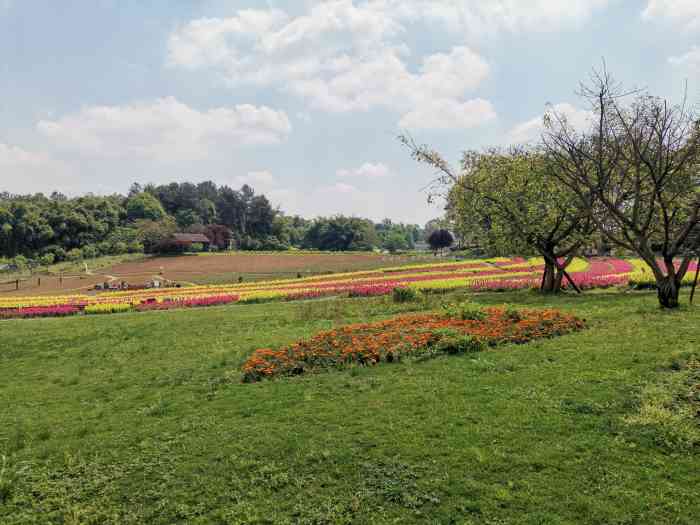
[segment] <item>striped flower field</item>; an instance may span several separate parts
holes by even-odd
[[[234,303],[245,303],[281,300],[287,301],[332,296],[345,296],[364,297],[391,294],[395,288],[410,288],[427,293],[459,289],[467,289],[475,292],[538,288],[543,270],[543,259],[514,257],[403,266],[378,270],[316,276],[304,278],[232,284],[97,293],[93,295],[59,295],[39,297],[0,297],[0,319],[60,316],[83,314],[107,314],[123,312],[202,307]],[[640,260],[612,258],[577,259],[568,268],[568,272],[578,287],[583,289],[617,287],[651,287],[655,282],[649,267]],[[694,262],[684,281],[690,284],[697,266]]]

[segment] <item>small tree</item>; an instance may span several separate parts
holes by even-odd
[[[407,237],[400,232],[396,231],[390,231],[382,241],[382,247],[392,253],[396,253],[397,251],[406,250],[410,247]]]
[[[152,253],[158,251],[162,245],[166,244],[176,230],[176,225],[172,218],[166,218],[160,221],[141,220],[136,223],[138,241],[142,244],[146,253]]]
[[[492,253],[509,254],[516,253],[541,255],[544,261],[541,291],[555,294],[561,290],[563,278],[568,276],[566,269],[589,239],[592,229],[587,210],[580,206],[575,195],[549,174],[550,160],[538,149],[518,147],[507,150],[492,149],[483,153],[467,152],[463,158],[463,172],[451,190],[448,199],[450,213],[455,216],[455,220],[467,218],[475,229],[481,230],[479,237]],[[576,284],[569,278],[571,285],[576,288]]]
[[[454,242],[454,238],[448,230],[444,229],[439,229],[430,234],[428,238],[428,242],[434,252],[442,251],[442,250],[450,247]]]
[[[535,253],[541,255],[545,262],[541,288],[543,292],[558,293],[561,289],[563,278],[567,277],[573,288],[579,289],[565,270],[586,242],[592,229],[587,210],[578,201],[575,194],[548,173],[552,163],[541,150],[531,148],[491,149],[484,152],[467,151],[463,155],[460,172],[454,171],[441,155],[426,146],[418,146],[410,137],[401,137],[402,142],[410,148],[413,158],[437,169],[439,174],[433,185],[433,194],[446,198],[448,213],[461,230],[471,229],[480,231],[473,236],[486,243],[491,250],[510,253]]]
[[[82,260],[83,258],[83,254],[82,250],[78,248],[74,248],[67,252],[66,257],[67,260],[71,262],[78,262]]]
[[[601,233],[610,243],[635,253],[649,265],[655,277],[660,305],[669,309],[679,305],[679,289],[692,259],[699,249],[700,237],[694,234],[700,226],[700,117],[684,103],[677,105],[639,91],[624,92],[604,69],[600,74],[595,71],[590,84],[581,86],[581,94],[590,104],[594,118],[590,129],[582,132],[573,129],[562,116],[551,110],[545,120],[544,144],[557,166],[551,172],[576,194],[581,204],[590,211],[590,217]],[[680,258],[679,265],[675,264],[674,258]],[[634,95],[630,103],[623,102]]]
[[[49,253],[42,255],[39,259],[41,264],[47,268],[53,264],[55,260],[55,256],[51,253]]]

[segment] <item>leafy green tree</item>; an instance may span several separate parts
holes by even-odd
[[[196,212],[199,218],[199,222],[206,224],[212,224],[216,222],[217,217],[217,213],[216,206],[214,202],[208,198],[203,198],[198,201],[196,208]]]
[[[158,251],[160,247],[166,243],[177,230],[177,226],[175,222],[170,216],[159,221],[145,220],[136,221],[137,237],[139,242],[143,244],[145,253],[154,253]]]
[[[552,174],[554,167],[552,159],[539,150],[530,148],[492,149],[485,152],[466,151],[463,155],[460,172],[455,172],[437,152],[426,146],[418,146],[407,136],[401,139],[410,148],[414,158],[437,169],[441,174],[436,181],[438,191],[442,190],[453,218],[464,221],[476,228],[483,228],[480,234],[492,246],[503,252],[541,255],[545,263],[541,288],[543,292],[556,293],[561,290],[563,278],[569,276],[565,269],[588,241],[593,230],[588,208],[582,205],[575,193],[557,180]],[[568,279],[575,288],[575,283]]]
[[[175,215],[175,219],[179,228],[182,230],[184,230],[189,228],[196,224],[201,224],[201,218],[194,210],[190,209],[180,209]]]
[[[48,253],[44,255],[39,258],[41,265],[48,267],[52,265],[54,263],[55,259],[54,255],[50,253]]]
[[[440,229],[433,231],[429,237],[428,242],[430,246],[435,252],[443,250],[450,247],[454,242],[454,238],[448,230],[444,229]]]
[[[328,218],[321,218],[314,220],[308,229],[303,243],[305,247],[319,250],[338,251],[346,251],[350,250],[367,251],[371,250],[379,245],[379,239],[374,225],[371,221],[354,217],[335,216]]]
[[[66,259],[69,261],[73,262],[77,262],[83,259],[83,255],[82,250],[78,248],[74,248],[66,253]]]
[[[99,251],[95,245],[88,245],[84,247],[83,248],[83,255],[85,259],[91,259],[95,258],[99,255]]]
[[[409,249],[410,246],[406,235],[398,231],[392,231],[386,235],[382,241],[382,247],[392,253],[399,251],[405,250]]]
[[[126,205],[127,219],[130,221],[145,220],[158,221],[164,218],[166,214],[164,209],[159,200],[149,193],[143,192],[129,198]]]

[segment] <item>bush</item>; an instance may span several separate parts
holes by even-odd
[[[137,253],[143,253],[144,251],[144,245],[138,241],[134,240],[128,244],[127,249],[128,253],[132,254]]]
[[[521,312],[512,306],[506,305],[504,312],[505,317],[511,321],[518,322],[522,320]]]
[[[101,255],[109,255],[111,252],[112,248],[111,243],[105,241],[101,241],[103,242],[98,243],[96,247],[98,251],[98,256]]]
[[[64,261],[67,255],[65,250],[61,246],[55,245],[51,245],[46,247],[42,250],[42,255],[50,253],[54,255],[54,261],[57,262]]]
[[[483,350],[485,346],[482,341],[468,334],[461,334],[453,331],[452,333],[442,334],[435,346],[435,348],[438,352],[445,353],[452,355],[458,354],[479,352]]]
[[[29,264],[27,258],[21,255],[18,255],[12,259],[11,265],[18,271],[23,271],[29,268]]]
[[[113,255],[121,255],[127,253],[128,249],[128,245],[125,242],[121,241],[117,241],[112,244],[110,248],[110,254]]]
[[[91,259],[95,258],[99,255],[99,251],[97,247],[93,245],[87,245],[82,248],[83,253],[83,257],[87,259]]]
[[[83,259],[83,254],[82,250],[78,248],[75,248],[66,253],[66,258],[68,261],[75,262],[79,261]]]
[[[48,267],[54,263],[55,259],[54,255],[50,253],[48,253],[44,255],[39,258],[41,265],[46,266]]]
[[[392,296],[393,302],[398,303],[402,303],[418,301],[422,298],[422,294],[417,290],[412,288],[404,287],[397,287],[393,289]]]
[[[446,316],[455,319],[480,321],[486,318],[487,314],[477,305],[465,301],[464,303],[444,305],[443,306]]]

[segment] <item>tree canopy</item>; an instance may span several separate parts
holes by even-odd
[[[268,198],[246,185],[237,190],[210,182],[196,183],[174,183],[163,185],[132,185],[128,195],[66,197],[61,194],[12,195],[0,192],[0,257],[11,258],[19,256],[43,265],[71,258],[85,258],[126,253],[153,252],[168,248],[166,240],[176,231],[206,234],[217,249],[236,248],[246,250],[285,250],[293,247],[323,250],[370,250],[381,248],[393,251],[411,249],[422,234],[421,227],[385,220],[377,224],[367,219],[340,216],[310,220],[297,216],[286,215],[271,204]]]
[[[574,130],[563,116],[551,111],[548,116],[543,140],[548,153],[555,163],[552,173],[575,194],[602,236],[615,246],[636,254],[646,262],[655,276],[660,305],[672,308],[678,306],[679,287],[692,259],[700,250],[700,114],[684,102],[675,104],[641,91],[627,92],[605,70],[594,73],[590,83],[582,85],[581,94],[589,103],[593,117],[589,129]]]
[[[592,230],[587,209],[580,203],[575,194],[551,175],[552,161],[538,148],[515,147],[508,149],[490,149],[483,152],[464,151],[459,171],[453,169],[440,154],[424,145],[418,145],[409,137],[404,136],[401,140],[411,151],[413,158],[438,170],[439,175],[433,186],[437,192],[442,192],[447,201],[447,215],[463,236],[469,236],[492,254],[537,254],[543,256],[545,263],[541,290],[548,292],[560,291],[566,268],[588,239]]]

